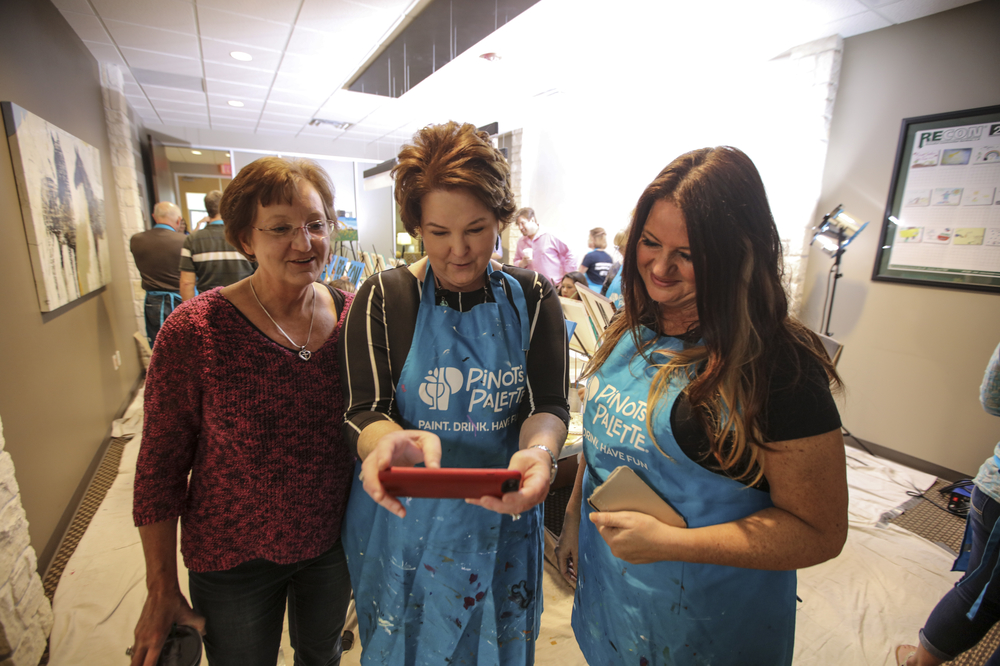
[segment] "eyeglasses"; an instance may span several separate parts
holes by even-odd
[[[280,224],[277,226],[269,228],[264,228],[252,227],[277,239],[285,239],[292,238],[299,230],[305,230],[308,235],[314,238],[320,239],[328,237],[331,229],[336,223],[331,220],[320,220],[311,222],[299,227],[297,227],[287,224]]]

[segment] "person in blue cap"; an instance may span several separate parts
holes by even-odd
[[[425,666],[488,664],[508,666],[533,664],[542,606],[543,529],[541,504],[547,496],[568,424],[568,349],[560,303],[549,280],[533,271],[500,264],[491,259],[496,239],[515,211],[508,163],[486,135],[470,124],[450,123],[425,127],[401,151],[394,169],[395,195],[406,232],[419,239],[427,255],[411,265],[377,273],[362,284],[346,322],[342,351],[346,410],[345,434],[360,456],[342,535],[355,594],[362,664]],[[397,498],[387,494],[377,474],[388,467],[421,464],[427,467],[508,468],[522,472],[521,488],[500,498],[439,499]]]
[[[733,147],[695,150],[672,161],[643,192],[634,212],[622,265],[623,310],[610,324],[586,373],[583,450],[586,464],[581,463],[556,554],[564,577],[577,584],[571,625],[587,663],[604,665],[792,664],[797,570],[839,555],[847,534],[847,491],[844,446],[830,383],[840,381],[817,336],[790,316],[781,278],[781,245],[760,176],[748,156]],[[585,501],[619,467],[628,468],[678,512],[687,526],[671,526],[642,511],[596,511]]]

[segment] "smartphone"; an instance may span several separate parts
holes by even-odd
[[[507,469],[487,469],[453,468],[434,469],[411,467],[392,467],[379,473],[379,479],[388,494],[397,497],[411,497],[453,499],[476,498],[487,496],[502,497],[504,493],[517,491],[520,486],[521,472]]]
[[[606,481],[595,489],[588,500],[589,504],[597,511],[634,511],[647,514],[666,524],[677,527],[687,527],[686,520],[668,503],[651,488],[629,467],[619,466],[611,473]]]

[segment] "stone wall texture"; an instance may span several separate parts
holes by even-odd
[[[0,666],[37,666],[45,649],[47,640],[52,628],[53,616],[49,600],[45,597],[37,566],[36,554],[30,543],[27,520],[22,505],[13,462],[10,455],[6,450],[0,421]]]

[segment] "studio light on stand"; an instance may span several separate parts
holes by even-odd
[[[820,225],[816,227],[810,245],[818,241],[823,251],[834,258],[834,263],[828,276],[827,287],[827,296],[824,300],[824,305],[821,317],[821,323],[825,322],[823,333],[827,336],[833,336],[829,329],[832,312],[837,280],[843,276],[840,270],[841,258],[847,247],[856,236],[867,226],[868,222],[858,223],[840,204],[830,213],[825,215]],[[832,275],[832,288],[830,284]]]

